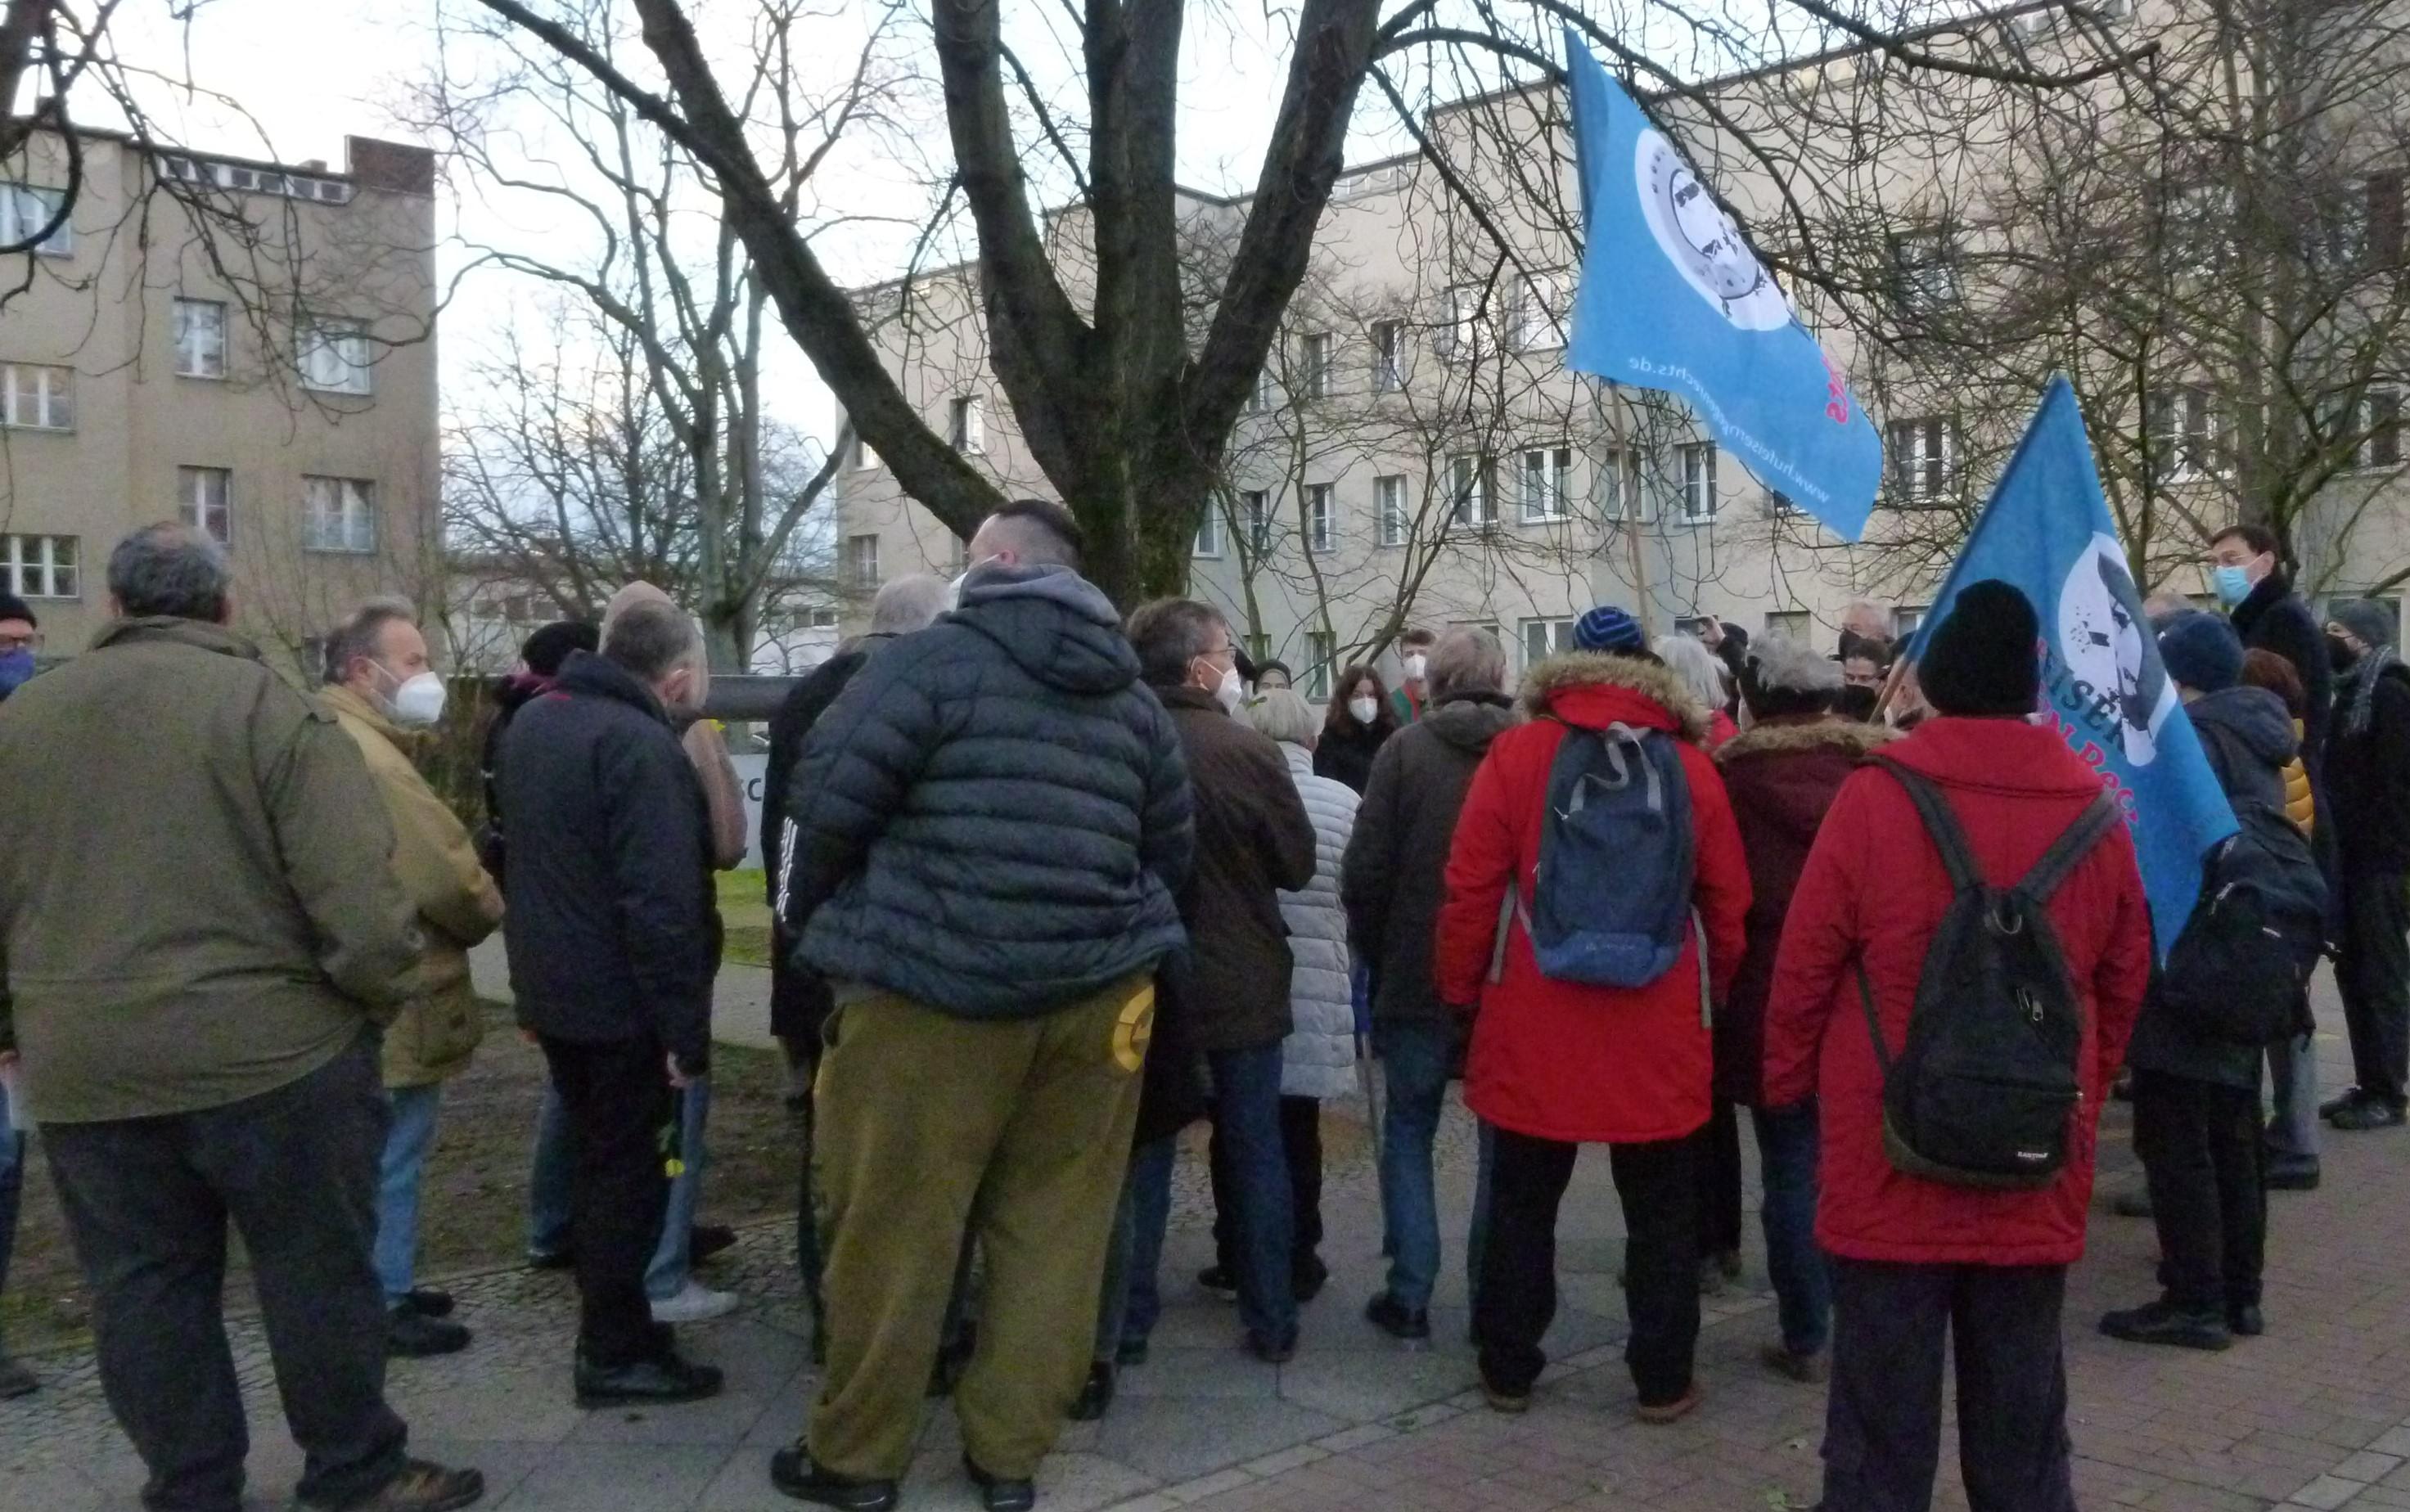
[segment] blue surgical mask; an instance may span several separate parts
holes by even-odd
[[[36,670],[33,651],[28,647],[22,647],[0,654],[0,698],[5,698],[32,678]]]
[[[2230,608],[2240,604],[2248,597],[2254,586],[2245,567],[2239,565],[2219,565],[2211,574],[2214,590],[2221,603]]]

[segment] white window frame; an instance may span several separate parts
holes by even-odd
[[[1477,284],[1459,284],[1444,288],[1437,338],[1441,355],[1451,361],[1471,361],[1479,357],[1483,287]]]
[[[1276,381],[1270,356],[1258,371],[1249,395],[1246,407],[1248,413],[1260,414],[1268,413],[1276,407],[1277,394]]]
[[[1402,321],[1391,319],[1373,322],[1371,328],[1372,351],[1372,387],[1377,394],[1401,391],[1404,361],[1404,328]]]
[[[2371,386],[2356,408],[2354,432],[2358,438],[2352,449],[2352,466],[2359,471],[2381,471],[2400,467],[2404,459],[2403,393],[2388,386]]]
[[[1946,417],[1935,415],[1907,416],[1891,422],[1886,436],[1890,460],[1891,483],[1896,497],[1913,502],[1945,498],[1953,484],[1956,464],[1953,428]]]
[[[303,545],[306,551],[323,554],[357,555],[373,554],[378,548],[378,521],[373,480],[305,473],[303,477]]]
[[[1682,517],[1686,525],[1711,525],[1720,509],[1718,449],[1714,442],[1702,441],[1679,444],[1676,449]]]
[[[880,537],[877,532],[857,532],[847,536],[845,547],[845,573],[848,586],[856,589],[869,589],[878,585],[881,555]]]
[[[1192,549],[1192,557],[1204,560],[1220,560],[1224,554],[1224,521],[1218,502],[1210,502],[1200,520]]]
[[[2186,482],[2229,475],[2231,469],[2223,457],[2226,435],[2225,416],[2209,389],[2199,385],[2178,385],[2153,390],[2144,407],[2156,468],[2163,482]]]
[[[1603,517],[1613,523],[1653,524],[1656,515],[1645,485],[1639,452],[1611,447],[1601,456],[1595,480]]]
[[[22,242],[42,229],[56,213],[65,191],[21,183],[9,183],[0,187],[0,240],[11,244]],[[74,240],[71,216],[31,250],[38,255],[61,257],[72,255]]]
[[[1529,525],[1562,522],[1572,517],[1574,461],[1573,447],[1563,442],[1520,449],[1518,453],[1517,473],[1520,523]]]
[[[1376,542],[1382,547],[1401,547],[1406,544],[1409,527],[1406,495],[1406,477],[1401,474],[1375,476],[1373,484],[1376,519]]]
[[[1768,635],[1780,635],[1802,648],[1809,647],[1814,624],[1812,612],[1806,610],[1768,611],[1764,617],[1764,632]]]
[[[183,524],[202,531],[222,546],[231,545],[232,469],[221,467],[179,465],[177,487],[179,516]]]
[[[1496,525],[1496,505],[1488,477],[1492,461],[1487,455],[1477,454],[1452,454],[1448,459],[1448,482],[1451,520],[1458,528],[1478,530]]]
[[[881,460],[875,449],[857,432],[854,438],[854,470],[858,472],[869,472],[878,470]]]
[[[72,369],[61,366],[11,363],[0,364],[0,422],[9,429],[71,431],[75,429],[75,375]]]
[[[1894,618],[1898,643],[1904,645],[1922,626],[1931,607],[1925,604],[1901,604],[1895,610]]]
[[[1243,523],[1248,550],[1258,555],[1270,550],[1275,537],[1275,523],[1272,516],[1269,489],[1246,489],[1240,492],[1239,518]]]
[[[1575,645],[1573,635],[1577,619],[1568,617],[1537,617],[1523,618],[1518,625],[1518,651],[1523,659],[1522,668],[1525,672],[1552,656],[1572,650]],[[1540,644],[1535,652],[1535,636]]]
[[[1310,631],[1305,633],[1304,640],[1308,663],[1306,697],[1313,703],[1325,703],[1330,698],[1337,652],[1335,632],[1324,631]]]
[[[1525,280],[1517,313],[1517,345],[1519,352],[1533,353],[1562,348],[1566,343],[1566,325],[1568,314],[1565,274],[1554,271],[1535,274]]]
[[[78,536],[25,533],[0,534],[0,588],[25,600],[75,600],[80,598],[80,540]]]
[[[297,366],[304,386],[318,392],[364,396],[372,393],[372,381],[366,324],[362,321],[314,316],[305,321],[297,336]]]
[[[179,298],[170,302],[176,375],[184,377],[216,380],[226,377],[227,306],[224,301]]]
[[[950,436],[952,446],[960,455],[983,456],[985,443],[984,430],[983,396],[975,394],[955,397],[950,403]]]
[[[1334,485],[1328,483],[1308,484],[1305,489],[1305,510],[1309,550],[1327,554],[1335,548],[1337,527]]]
[[[1313,332],[1300,338],[1300,361],[1305,397],[1315,400],[1326,399],[1331,396],[1334,343],[1330,332]]]
[[[1895,287],[1905,310],[1913,314],[1929,314],[1959,303],[1962,294],[1957,269],[1956,236],[1946,226],[1933,225],[1894,234],[1890,240],[1891,265]]]

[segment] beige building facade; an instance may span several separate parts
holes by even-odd
[[[56,136],[37,136],[0,185],[0,234],[23,240],[51,221],[72,172],[81,183],[62,225],[35,250],[0,258],[0,585],[25,598],[40,616],[49,656],[73,655],[107,618],[106,559],[117,540],[142,524],[182,518],[225,543],[238,580],[238,624],[298,671],[313,640],[361,597],[387,591],[420,599],[440,589],[433,160],[425,149],[351,137],[341,169],[145,150],[118,136],[85,134],[76,167]]]

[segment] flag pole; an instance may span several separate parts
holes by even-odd
[[[1622,518],[1627,543],[1630,573],[1636,600],[1636,613],[1644,637],[1654,641],[1653,610],[1645,566],[1642,535],[1646,506],[1645,499],[1635,497],[1625,499]],[[1608,409],[1608,428],[1616,466],[1620,468],[1632,456],[1625,422],[1628,411],[1618,385],[1611,381],[1604,381],[1604,404]],[[1636,464],[1629,472],[1636,486],[1641,475]],[[1619,489],[1623,479],[1619,476],[1614,480]]]

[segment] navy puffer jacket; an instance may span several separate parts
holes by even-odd
[[[1173,897],[1191,867],[1193,801],[1177,734],[1162,705],[1139,679],[1139,664],[1105,594],[1067,568],[984,564],[965,579],[960,609],[872,659],[814,725],[788,791],[793,850],[780,915],[800,929],[800,958],[834,981],[865,982],[963,1018],[1003,1019],[1039,1016],[1156,963],[1185,941]]]

